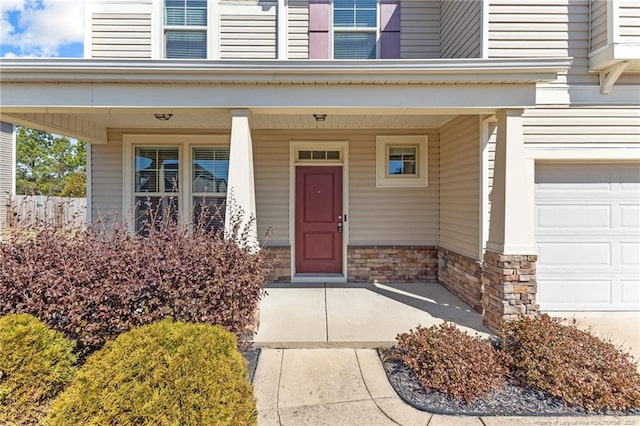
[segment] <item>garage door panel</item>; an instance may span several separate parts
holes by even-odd
[[[548,303],[559,304],[566,303],[570,301],[574,304],[610,304],[612,292],[612,280],[590,280],[592,281],[564,279],[566,280],[546,280],[540,283],[539,297]]]
[[[600,206],[578,204],[574,205],[568,205],[544,205],[538,206],[537,223],[540,228],[611,228],[611,207],[608,205],[598,205]]]
[[[621,217],[621,226],[625,228],[636,228],[640,227],[640,205],[620,205]]]
[[[626,267],[640,266],[640,242],[631,242],[627,243],[623,242],[624,243],[620,243],[621,257],[621,266]]]
[[[640,303],[640,280],[622,280],[621,283],[622,290],[621,293],[621,303],[633,306],[638,306]]]
[[[539,165],[536,170],[536,180],[538,187],[541,191],[564,191],[569,190],[588,191],[592,190],[611,191],[611,170],[607,168],[596,167],[588,165],[572,165],[568,167],[559,167],[556,165]]]
[[[548,243],[538,243],[539,263],[541,267],[558,265],[562,267],[583,266],[611,266],[611,244],[604,242],[585,242],[573,243],[552,242]]]

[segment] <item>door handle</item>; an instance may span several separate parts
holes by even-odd
[[[341,222],[337,224],[337,231],[338,233],[342,233],[343,231],[343,223]]]

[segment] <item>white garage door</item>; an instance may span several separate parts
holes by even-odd
[[[537,266],[538,298],[542,310],[640,310],[640,164],[610,164],[537,164],[536,171],[536,238],[539,257]]]

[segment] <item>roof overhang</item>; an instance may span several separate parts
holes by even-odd
[[[339,109],[430,110],[493,110],[503,108],[523,108],[535,105],[536,83],[553,81],[571,65],[571,58],[386,60],[358,61],[202,61],[59,59],[0,59],[0,119],[31,126],[45,120],[47,114],[65,115],[60,121],[75,123],[62,129],[67,134],[95,142],[105,142],[107,128],[99,123],[73,116],[82,113],[108,111],[111,115],[133,109],[166,108],[249,108],[264,112],[273,109],[278,111],[325,108]],[[48,128],[55,130],[54,118],[48,117]]]

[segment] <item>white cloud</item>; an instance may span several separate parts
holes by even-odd
[[[1,17],[0,22],[0,40],[3,45],[9,45],[20,51],[19,56],[55,56],[62,45],[81,42],[83,41],[84,0],[0,0]],[[17,13],[18,19],[9,19],[11,13]]]

